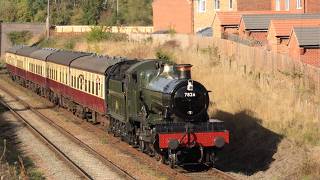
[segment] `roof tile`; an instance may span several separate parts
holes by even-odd
[[[318,14],[271,14],[247,15],[243,15],[242,17],[242,21],[244,22],[246,31],[247,30],[264,30],[264,31],[268,30],[269,25],[271,20],[282,19],[320,19],[320,13]]]
[[[292,33],[292,28],[295,27],[309,27],[320,26],[320,18],[318,19],[295,19],[275,20],[271,20],[270,27],[274,28],[275,32],[275,36],[290,36],[291,31]],[[271,30],[270,28],[269,30]]]

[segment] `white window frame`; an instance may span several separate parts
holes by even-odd
[[[221,6],[221,0],[214,0],[214,9],[216,10],[220,10]],[[218,8],[217,9],[217,7],[218,7]]]
[[[198,0],[198,13],[205,13],[206,11],[206,0]]]
[[[229,9],[233,9],[233,0],[229,0]]]
[[[285,0],[285,10],[288,11],[290,10],[290,0]]]
[[[296,0],[296,8],[298,9],[302,9],[302,0]]]
[[[275,0],[275,9],[276,11],[280,11],[281,9],[281,1],[279,0]]]

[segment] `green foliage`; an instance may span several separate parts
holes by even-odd
[[[107,38],[107,34],[104,27],[93,27],[89,33],[87,33],[87,37],[86,37],[89,42],[99,42]]]
[[[104,25],[152,25],[152,11],[151,0],[118,0],[118,14],[117,11],[117,1],[95,0],[59,0],[51,1],[50,9],[51,15],[51,23],[55,25],[80,24],[83,25],[95,25],[99,24]],[[7,22],[45,22],[47,14],[47,0],[0,0],[0,20]]]
[[[32,37],[32,33],[29,31],[13,31],[7,34],[10,41],[12,45],[26,44]]]
[[[43,48],[48,47],[55,47],[56,45],[56,40],[51,38],[47,39],[43,38],[39,41],[38,46]]]
[[[159,48],[156,52],[156,58],[162,60],[164,60],[166,62],[171,63],[173,60],[174,59],[172,54],[169,52],[165,50],[160,48],[160,50]]]
[[[169,31],[167,32],[172,36],[174,36],[176,34],[176,30],[175,29],[170,27]]]
[[[106,28],[101,26],[102,27],[94,27],[90,30],[92,31],[88,33],[86,38],[88,42],[100,42],[104,40],[115,41],[126,41],[128,38],[126,34],[118,34],[114,33],[106,32]]]
[[[75,43],[75,39],[68,39],[64,45],[64,49],[71,50],[73,50],[75,46],[76,42]]]

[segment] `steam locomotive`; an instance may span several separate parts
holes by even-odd
[[[209,119],[207,112],[209,104],[209,93],[202,84],[191,79],[191,64],[174,64],[159,60],[146,60],[128,59],[117,57],[99,56],[91,53],[67,51],[54,49],[42,49],[37,47],[21,46],[16,46],[6,52],[6,65],[12,79],[24,86],[31,89],[38,94],[47,98],[54,103],[69,110],[79,117],[95,123],[106,125],[107,132],[111,133],[151,156],[155,156],[173,168],[177,165],[184,165],[188,163],[197,163],[209,165],[213,165],[216,153],[229,143],[229,133],[221,120]]]

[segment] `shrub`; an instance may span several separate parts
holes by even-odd
[[[124,41],[128,40],[128,36],[126,34],[116,33],[107,32],[105,27],[101,27],[103,26],[99,27],[93,27],[89,33],[88,33],[86,37],[88,42],[100,42],[104,40],[115,41]]]
[[[30,31],[13,31],[7,34],[10,41],[12,45],[25,44],[31,39],[33,35],[32,34]]]
[[[158,49],[156,52],[156,58],[162,60],[166,61],[164,62],[172,63],[173,59],[174,61],[173,54],[167,51],[162,49]]]
[[[174,36],[176,34],[176,30],[174,28],[170,27],[170,30],[169,28],[168,33],[172,36]]]
[[[75,40],[73,39],[68,39],[64,45],[64,49],[71,50],[73,50],[75,46]]]
[[[91,30],[87,35],[86,37],[89,42],[99,42],[105,39],[106,39],[107,35],[108,34],[104,31],[107,30],[103,27],[95,27],[91,28]]]
[[[39,41],[40,42],[36,44],[40,47],[49,47],[54,48],[56,45],[56,40],[51,38],[47,39],[43,38]]]

